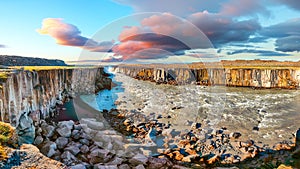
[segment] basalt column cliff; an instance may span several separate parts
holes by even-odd
[[[32,119],[38,122],[40,120],[52,116],[56,104],[62,104],[67,99],[77,94],[82,94],[93,93],[105,88],[110,88],[111,84],[111,79],[108,78],[103,68],[76,68],[72,69],[57,69],[49,70],[29,71],[19,70],[9,75],[7,79],[3,80],[0,90],[0,121],[8,122],[13,126],[18,126],[20,122],[20,117],[29,118],[26,116],[31,116]]]
[[[135,78],[137,79],[146,80],[152,81],[157,83],[180,84],[188,84],[192,83],[202,85],[220,85],[227,86],[244,87],[267,88],[278,88],[295,89],[299,88],[300,78],[300,69],[274,68],[197,68],[193,69],[189,68],[145,68],[130,66],[122,66],[114,68],[116,71]]]

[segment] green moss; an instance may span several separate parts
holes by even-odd
[[[14,130],[13,126],[12,128],[10,124],[2,122],[0,122],[0,145],[1,145],[8,142],[13,135],[14,134]]]

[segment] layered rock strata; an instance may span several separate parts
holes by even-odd
[[[115,71],[119,72],[134,78],[143,80],[147,80],[155,82],[159,84],[161,83],[176,84],[188,84],[192,83],[202,85],[219,85],[241,87],[269,88],[279,88],[294,89],[299,88],[300,76],[300,69],[276,68],[187,68],[157,68],[159,67],[144,68],[137,66],[118,66],[120,67],[115,67]]]

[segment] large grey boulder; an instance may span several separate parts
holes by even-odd
[[[51,141],[47,141],[44,146],[43,145],[40,151],[45,155],[48,157],[52,157],[56,152],[57,146],[55,145],[57,144]]]
[[[68,138],[62,137],[58,137],[60,138],[57,138],[55,142],[57,146],[58,149],[63,149],[68,143]]]
[[[56,129],[56,130],[61,137],[64,137],[69,138],[71,135],[71,129],[66,126],[63,126]]]
[[[33,120],[29,117],[27,113],[24,113],[20,116],[18,125],[16,129],[17,133],[19,137],[18,138],[18,143],[21,144],[32,144],[34,142],[35,136],[35,128],[33,122]]]

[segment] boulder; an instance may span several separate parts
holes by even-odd
[[[61,159],[70,160],[68,161],[75,160],[76,160],[76,158],[72,153],[68,151],[64,151],[61,155]]]
[[[145,164],[146,165],[148,161],[148,159],[145,155],[141,154],[137,154],[129,160],[130,163],[134,165]]]
[[[42,131],[42,135],[48,138],[52,137],[54,135],[55,127],[47,124],[48,123],[42,123],[41,127]]]
[[[56,152],[57,147],[56,143],[55,143],[51,141],[47,141],[43,147],[42,145],[41,152],[48,157],[52,157]]]
[[[110,165],[96,164],[96,166],[95,164],[93,168],[96,169],[118,169],[117,165]]]
[[[44,140],[42,136],[37,136],[34,141],[34,144],[38,146],[39,145],[44,141],[42,140]]]
[[[57,138],[55,142],[57,146],[58,149],[63,149],[68,143],[68,138],[62,137],[58,137],[60,138]]]
[[[89,151],[89,147],[86,145],[84,145],[80,147],[80,151],[85,154],[86,153]]]
[[[71,131],[74,127],[74,121],[70,120],[68,121],[62,121],[58,123],[58,128],[66,127],[70,129]]]
[[[69,138],[71,135],[71,129],[66,126],[62,126],[64,127],[58,128],[56,130],[60,136]]]
[[[127,164],[121,164],[119,167],[119,169],[130,169],[130,166]]]
[[[69,169],[86,169],[85,165],[81,164],[76,164],[78,165],[71,166],[71,168]]]
[[[140,164],[135,167],[133,168],[136,169],[145,169],[145,167],[141,164]]]
[[[75,157],[80,151],[80,149],[76,146],[74,146],[72,145],[67,147],[63,150],[71,152]]]
[[[28,113],[24,113],[20,116],[19,120],[18,127],[17,125],[16,131],[19,137],[18,136],[18,140],[19,144],[24,144],[22,143],[28,144],[32,144],[34,142],[35,136],[35,128],[33,122],[33,120],[26,114]]]
[[[230,133],[229,137],[231,138],[238,139],[241,135],[241,133],[237,132],[234,132]]]
[[[97,149],[92,150],[90,154],[88,156],[89,160],[90,158],[89,162],[92,164],[102,163],[106,163],[111,159],[112,155],[107,150],[103,149],[95,148]]]

